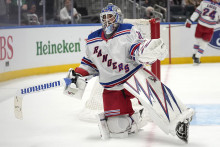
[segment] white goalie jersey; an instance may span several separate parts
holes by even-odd
[[[199,6],[198,6],[193,14],[190,18],[190,20],[195,21],[198,19],[198,23],[202,25],[203,26],[210,28],[214,28],[214,27],[219,20],[220,18],[220,3],[216,3],[211,1],[212,0],[205,0],[201,2]]]
[[[104,32],[100,29],[90,34],[87,40],[86,56],[82,59],[80,67],[88,71],[90,74],[95,75],[95,74],[99,75],[99,81],[102,86],[107,89],[115,90],[119,90],[123,89],[122,84],[134,74],[138,69],[142,67],[142,62],[138,58],[142,57],[146,59],[144,62],[152,63],[158,59],[162,60],[165,56],[163,55],[166,54],[164,50],[158,53],[157,49],[160,50],[157,47],[160,43],[142,38],[141,34],[133,25],[129,24],[120,24],[117,30],[114,34],[109,40],[104,37]],[[144,53],[147,52],[148,56],[143,56]]]

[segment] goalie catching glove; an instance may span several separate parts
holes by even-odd
[[[150,64],[154,63],[157,59],[160,60],[164,60],[164,59],[167,55],[168,51],[166,47],[166,46],[161,38],[157,39],[145,40],[143,43],[142,42],[139,48],[136,52],[136,61],[140,63],[145,63]]]
[[[85,89],[87,81],[87,77],[83,77],[79,74],[75,72],[71,67],[68,72],[68,74],[66,78],[64,78],[65,83],[64,94],[80,99],[81,99]]]

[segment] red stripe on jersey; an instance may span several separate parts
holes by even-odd
[[[95,66],[95,65],[84,59],[82,59],[82,63],[83,62],[91,66],[96,69],[98,68]]]
[[[87,70],[86,72],[86,70],[79,67],[78,66],[75,70],[76,73],[78,73],[83,76],[88,76],[89,74]]]

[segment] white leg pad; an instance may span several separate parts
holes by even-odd
[[[159,126],[161,130],[162,130],[167,134],[177,135],[176,134],[176,127],[179,122],[183,122],[187,119],[191,120],[191,119],[194,114],[194,110],[192,109],[187,109],[187,107],[173,94],[171,90],[158,79],[152,73],[146,69],[139,69],[124,85],[125,89],[126,89],[139,99],[141,103],[148,111],[153,122]]]
[[[100,131],[101,139],[103,139],[104,140],[109,138],[110,136],[109,128],[108,127],[104,113],[99,113],[101,114],[97,114],[97,117],[96,115],[98,122],[99,129]]]
[[[128,132],[131,128],[132,123],[132,119],[127,115],[121,115],[119,116],[109,117],[107,120],[107,124],[109,128],[111,138],[112,137],[116,137],[123,138],[128,136]]]
[[[137,109],[133,115],[131,117],[133,120],[134,121],[132,125],[130,133],[131,132],[139,132],[137,131],[147,125],[149,121],[152,121],[149,119],[149,115],[146,109],[147,108],[139,108],[141,109]]]
[[[118,138],[122,138],[129,137],[127,136],[131,133],[137,133],[139,129],[143,127],[147,124],[149,120],[147,115],[145,114],[147,113],[144,107],[139,109],[137,109],[135,113],[130,117],[127,115],[122,115],[106,118],[104,115],[104,113],[97,114],[98,124],[101,136],[101,139],[108,139],[109,137]]]

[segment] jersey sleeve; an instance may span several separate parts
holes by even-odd
[[[135,54],[136,56],[136,52],[139,48],[141,44],[142,43],[146,40],[150,40],[146,38],[143,38],[142,34],[141,33],[137,28],[133,26],[131,29],[130,38],[129,37],[131,44],[131,46],[129,52],[130,58],[135,61],[136,61]]]
[[[195,21],[197,20],[202,13],[203,9],[202,11],[203,0],[198,7],[196,9],[192,15],[191,14],[190,20],[194,22]]]
[[[99,72],[96,66],[89,57],[88,47],[86,45],[86,55],[82,58],[80,66],[79,65],[78,70],[80,73],[82,70],[83,74],[84,76],[87,71],[88,75],[98,75],[99,73]],[[81,73],[79,74],[83,75]],[[80,68],[80,71],[79,70]]]

